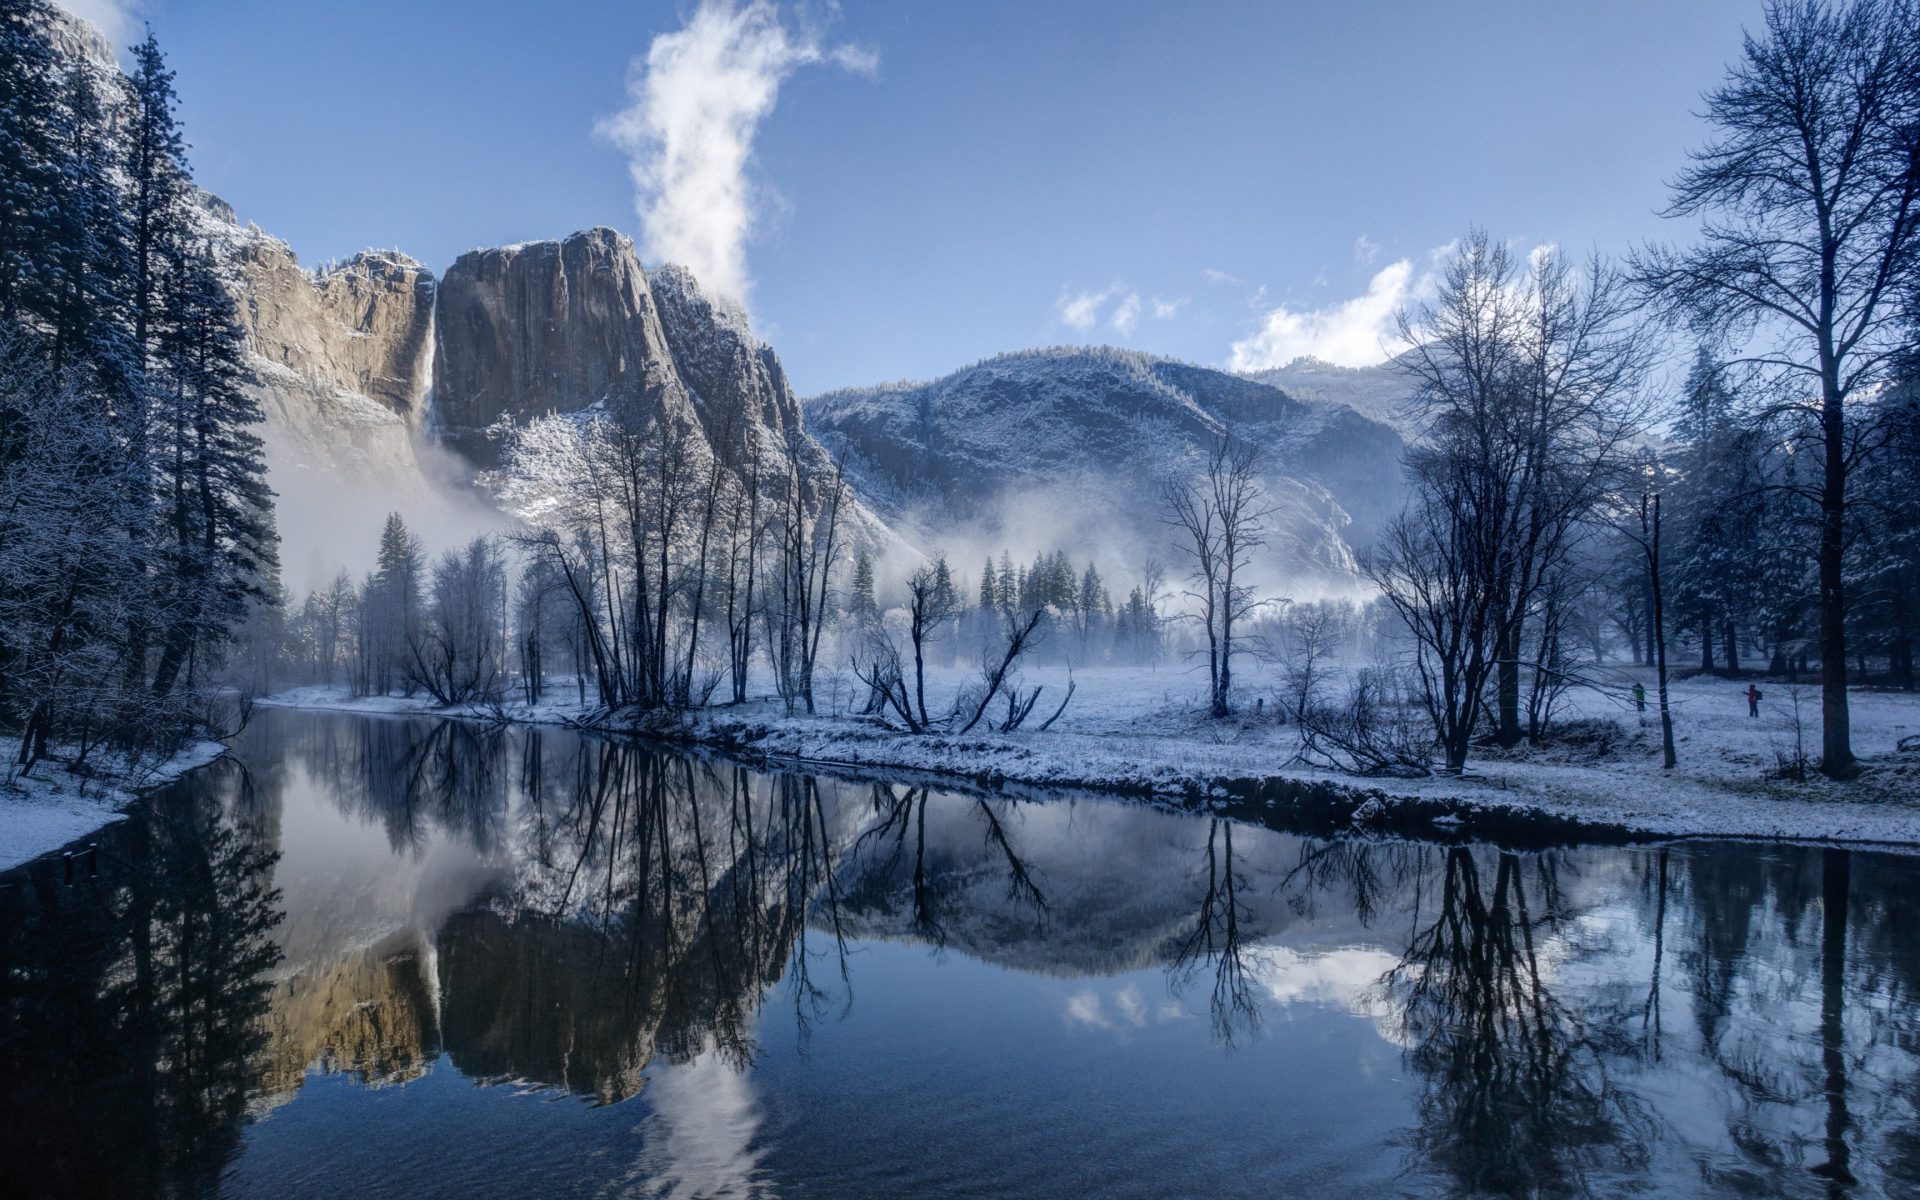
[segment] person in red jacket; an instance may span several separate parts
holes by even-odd
[[[1757,718],[1759,714],[1758,707],[1763,694],[1756,685],[1750,682],[1745,694],[1748,704],[1750,718]]]

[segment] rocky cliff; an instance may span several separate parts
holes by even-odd
[[[505,416],[522,422],[552,412],[568,413],[602,405],[615,413],[687,404],[657,306],[630,239],[600,227],[562,239],[475,251],[461,256],[448,271],[441,293],[434,401],[435,428],[442,439],[476,463],[493,464],[500,448],[486,430]]]

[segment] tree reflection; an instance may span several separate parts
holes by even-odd
[[[265,974],[279,959],[269,933],[279,919],[270,878],[276,854],[222,816],[222,805],[199,790],[176,789],[151,801],[144,816],[99,832],[98,868],[67,884],[56,859],[42,859],[0,879],[0,1124],[7,1130],[9,1186],[26,1195],[195,1195],[211,1189],[237,1148],[247,1104],[256,1087],[268,991]],[[237,785],[238,774],[227,769],[222,783]]]
[[[905,875],[913,932],[937,948],[946,945],[949,906],[964,899],[965,866],[928,850],[929,809],[933,794],[928,786],[901,788],[875,783],[868,789],[873,820],[855,839],[847,855],[851,882],[846,902],[852,910],[870,917],[894,912]],[[957,807],[979,820],[984,845],[1005,871],[1007,902],[1031,912],[1036,928],[1043,927],[1051,906],[1029,863],[1014,844],[996,804],[983,797],[953,798]]]
[[[1604,1053],[1574,1009],[1558,1000],[1543,980],[1537,934],[1565,926],[1566,918],[1551,857],[1536,858],[1531,887],[1519,855],[1498,853],[1490,883],[1472,849],[1449,848],[1443,854],[1436,912],[1416,928],[1401,961],[1381,982],[1410,1062],[1426,1079],[1415,1146],[1429,1162],[1454,1178],[1463,1191],[1504,1195],[1560,1194],[1581,1191],[1583,1170],[1603,1148],[1632,1155],[1632,1140],[1622,1134],[1629,1106],[1608,1078]]]
[[[1204,971],[1211,970],[1210,1011],[1214,1036],[1223,1044],[1231,1046],[1237,1038],[1255,1031],[1261,1016],[1246,966],[1249,907],[1240,895],[1244,882],[1234,863],[1233,823],[1211,818],[1205,845],[1205,880],[1192,929],[1177,943],[1168,980],[1178,992]]]

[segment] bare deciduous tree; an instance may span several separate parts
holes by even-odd
[[[1235,626],[1264,605],[1246,578],[1251,552],[1263,545],[1271,511],[1258,478],[1261,460],[1258,448],[1222,434],[1212,445],[1204,471],[1196,478],[1170,482],[1165,489],[1165,521],[1174,531],[1176,547],[1190,562],[1190,587],[1186,594],[1200,606],[1194,617],[1203,627],[1207,644],[1210,714],[1216,718],[1230,715],[1233,658],[1237,651]]]
[[[1700,245],[1687,251],[1657,246],[1641,255],[1640,274],[1657,300],[1709,332],[1738,334],[1748,345],[1741,361],[1774,374],[1791,396],[1785,406],[1803,414],[1808,443],[1819,450],[1820,476],[1800,486],[1819,511],[1817,543],[1824,772],[1838,778],[1854,771],[1847,692],[1847,605],[1844,572],[1850,475],[1881,439],[1853,413],[1856,401],[1884,380],[1908,337],[1904,309],[1920,276],[1920,14],[1900,0],[1777,0],[1767,6],[1764,31],[1746,39],[1741,59],[1706,100],[1706,116],[1717,132],[1675,183],[1668,216],[1703,219]]]

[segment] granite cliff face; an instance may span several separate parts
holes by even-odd
[[[439,350],[434,388],[434,426],[439,437],[474,462],[491,466],[498,461],[499,447],[485,432],[504,416],[521,422],[553,412],[569,413],[601,405],[618,414],[688,403],[647,279],[629,239],[602,227],[552,241],[469,252],[452,264],[441,290],[438,329]]]
[[[274,367],[328,382],[378,403],[410,425],[418,423],[432,365],[435,283],[433,275],[421,264],[397,252],[366,251],[341,264],[311,274],[303,270],[285,245],[264,237],[248,239],[233,260],[245,279],[240,315],[251,336],[253,351]]]
[[[746,315],[734,305],[707,295],[688,270],[675,264],[647,273],[677,371],[692,397],[700,420],[712,445],[725,448],[725,456],[732,462],[746,430],[754,428],[784,435],[801,430],[801,410],[774,349],[752,336]]]

